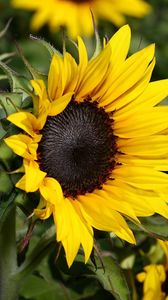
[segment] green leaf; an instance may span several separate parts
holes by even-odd
[[[25,261],[24,262],[18,269],[18,271],[15,277],[16,280],[19,280],[25,277],[33,272],[44,258],[44,257],[48,255],[54,247],[58,247],[58,244],[56,243],[55,232],[55,226],[53,225],[43,234],[41,238],[33,249],[28,254]]]
[[[3,137],[4,139],[4,137],[6,133],[6,132],[3,128],[0,122],[0,141]],[[1,118],[1,114],[0,116]],[[1,156],[1,152],[0,154]]]
[[[99,265],[96,271],[95,270],[95,275],[94,275],[101,284],[105,290],[109,291],[114,296],[116,300],[131,300],[130,293],[127,283],[122,270],[116,260],[112,257],[102,257],[101,260],[102,258],[103,267]],[[98,263],[98,259],[96,259],[96,264],[100,265],[100,260]]]
[[[11,191],[13,187],[13,185],[9,176],[4,170],[0,170],[0,195],[1,193],[5,193],[9,194]]]
[[[0,194],[0,229],[1,231],[1,226],[2,226],[4,221],[6,217],[6,214],[8,214],[8,209],[12,202],[14,202],[15,197],[15,193],[11,193],[10,195],[4,195]]]
[[[25,299],[40,300],[56,300],[54,299],[61,300],[66,300],[71,298],[67,297],[67,291],[65,291],[63,286],[58,282],[53,280],[47,281],[43,278],[33,275],[32,275],[28,277],[24,283],[21,289],[21,295],[25,297]]]
[[[0,141],[0,160],[5,161],[11,159],[13,156],[13,151],[8,147],[4,141]]]
[[[79,273],[78,275],[74,276],[73,272],[71,272],[71,276],[68,276],[65,281],[62,280],[62,276],[56,276],[58,271],[58,266],[54,263],[55,259],[55,251],[53,251],[53,255],[50,259],[50,264],[47,256],[41,263],[36,270],[36,273],[39,277],[36,276],[36,278],[42,278],[46,288],[43,294],[39,287],[39,293],[41,293],[41,299],[46,299],[46,291],[48,291],[48,295],[52,300],[52,295],[56,297],[53,299],[58,299],[61,297],[60,299],[73,300],[89,299],[95,295],[95,293],[101,292],[105,294],[107,293],[102,289],[100,291],[100,286],[97,280],[84,277]],[[27,295],[27,290],[26,292],[24,286],[24,293],[21,291],[23,295],[31,296],[31,299],[39,299],[37,294],[38,290],[38,282],[35,288],[34,295]],[[50,284],[50,287],[46,286],[46,282]],[[83,263],[83,269],[85,269],[85,265]],[[96,299],[102,299],[97,296]],[[53,287],[53,290],[51,290],[51,287]],[[29,285],[27,285],[28,290]]]
[[[33,195],[32,195],[29,193],[28,195],[27,193],[23,191],[19,191],[18,195],[16,196],[15,201],[16,205],[21,209],[26,216],[29,216],[37,206],[39,202],[39,199],[35,199],[39,197],[39,193],[33,193]],[[31,198],[30,200],[30,195],[33,197],[33,202]]]

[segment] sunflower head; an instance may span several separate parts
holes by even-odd
[[[40,200],[32,214],[40,219],[46,219],[52,216],[56,227],[56,239],[62,243],[65,250],[68,266],[72,263],[81,245],[85,254],[85,263],[89,259],[93,246],[93,228],[100,230],[112,232],[120,238],[131,243],[135,243],[135,239],[132,231],[127,224],[128,219],[139,225],[140,221],[138,217],[150,216],[157,213],[168,219],[168,210],[166,202],[168,183],[168,176],[163,172],[168,170],[167,150],[168,142],[167,132],[168,127],[167,116],[168,111],[166,106],[159,106],[160,102],[168,95],[168,80],[149,82],[155,63],[153,44],[128,57],[131,34],[130,29],[126,24],[100,50],[89,59],[83,40],[79,36],[77,45],[79,56],[78,63],[66,50],[62,55],[42,41],[43,45],[50,49],[51,61],[48,73],[44,76],[35,70],[26,62],[27,67],[32,75],[31,79],[27,81],[20,107],[13,106],[17,109],[9,113],[6,119],[9,127],[13,126],[17,132],[13,135],[9,129],[4,141],[22,161],[19,170],[22,174],[15,187],[28,193],[38,193]],[[27,96],[31,101],[28,106],[25,105]],[[9,69],[5,67],[8,74]]]

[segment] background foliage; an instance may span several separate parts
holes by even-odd
[[[20,300],[106,300],[110,299],[127,300],[131,299],[134,300],[142,299],[142,285],[136,281],[136,274],[142,271],[144,265],[161,261],[163,255],[157,247],[155,237],[162,237],[168,240],[168,222],[162,218],[157,216],[143,220],[142,221],[144,232],[139,228],[134,225],[130,224],[134,229],[137,241],[137,246],[132,246],[115,238],[113,234],[109,234],[95,231],[96,243],[96,248],[89,263],[84,266],[82,252],[77,256],[76,260],[71,269],[68,269],[65,260],[63,251],[55,241],[55,235],[51,219],[43,223],[38,221],[32,233],[32,224],[26,218],[32,210],[31,204],[36,204],[36,201],[31,199],[32,195],[19,194],[15,199],[18,206],[17,213],[17,240],[19,252],[18,262],[21,263],[27,255],[29,263],[24,269],[30,268],[33,261],[37,267],[33,269],[31,275],[25,277],[22,283],[20,296]],[[31,13],[21,11],[12,9],[9,4],[9,0],[0,0],[0,31],[4,28],[9,19],[13,18],[6,34],[1,40],[0,45],[0,55],[7,53],[13,53],[12,57],[7,57],[8,65],[12,66],[20,73],[26,75],[26,71],[24,66],[16,52],[16,42],[20,45],[23,50],[25,56],[35,68],[36,67],[41,71],[47,71],[49,63],[49,58],[46,50],[40,45],[29,38],[30,34],[29,23]],[[156,51],[157,63],[153,75],[153,81],[168,77],[168,0],[149,0],[153,8],[152,13],[143,20],[139,20],[132,18],[127,19],[132,29],[132,39],[131,52],[151,43],[156,43]],[[17,175],[9,176],[2,171],[11,167],[11,152],[5,148],[4,144],[0,143],[0,218],[2,219],[3,215],[7,208],[13,200],[13,196],[12,192],[14,183],[17,179]],[[51,34],[46,25],[37,35],[48,41],[61,51],[62,49],[62,33]],[[99,31],[101,36],[106,35],[110,37],[117,29],[111,24],[102,20],[99,22]],[[4,78],[0,83],[0,89],[8,93],[10,89],[8,81]],[[94,49],[94,39],[86,39],[90,55]],[[75,56],[76,54],[71,42],[67,40],[67,47]],[[0,139],[4,134],[4,129],[0,127]],[[0,118],[3,118],[2,110],[0,110]],[[15,165],[20,164],[15,157]],[[57,252],[62,251],[57,259]],[[31,240],[29,246],[27,245],[31,235]],[[4,76],[3,70],[1,71],[0,76]],[[7,109],[12,109],[7,103]],[[27,211],[23,215],[26,206]],[[20,100],[17,97],[18,105]]]

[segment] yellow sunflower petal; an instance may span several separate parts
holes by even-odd
[[[55,100],[60,97],[62,96],[63,90],[63,81],[64,74],[63,65],[63,61],[62,57],[57,54],[54,54],[51,62],[48,77],[48,91],[49,97],[51,101]]]
[[[33,143],[33,139],[26,135],[21,134],[17,134],[9,137],[5,139],[4,140],[7,145],[18,155],[25,158],[30,159],[37,159],[37,154],[36,152],[38,145],[37,143]]]
[[[37,95],[37,97],[36,98],[34,96],[35,105],[37,109],[38,123],[39,130],[40,129],[42,129],[46,121],[50,107],[50,102],[48,98],[48,93],[47,95],[46,87],[43,80],[31,80],[31,83]],[[39,99],[35,99],[37,98]]]
[[[84,43],[82,39],[80,38],[82,37],[78,37],[78,44],[79,60],[79,65],[78,69],[79,67],[78,74],[79,72],[78,78],[78,82],[80,82],[82,77],[83,77],[83,74],[87,66],[88,62],[88,57],[86,48]],[[76,90],[78,87],[77,85]]]
[[[63,92],[64,94],[68,92],[69,91],[74,91],[78,78],[78,71],[77,64],[74,58],[67,52],[65,52],[64,56],[63,69],[64,67],[62,78]]]
[[[99,197],[99,201],[103,201],[101,200],[103,199],[105,205],[111,209],[119,212],[130,217],[138,222],[140,222],[139,221],[136,216],[134,211],[130,205],[123,199],[123,194],[121,198],[120,195],[121,194],[116,193],[111,187],[107,185],[103,185],[103,189],[94,191],[94,195],[96,196],[97,202]]]
[[[117,119],[115,123],[115,115],[114,118],[114,128],[115,134],[122,138],[133,138],[149,136],[158,133],[167,128],[168,128],[168,117],[167,119],[168,112],[168,108],[163,106],[161,107],[155,107],[147,110],[145,109],[141,114],[137,114],[131,115],[127,120],[123,120],[120,123]]]
[[[167,198],[168,197],[157,193],[157,188],[155,193],[155,191],[152,191],[146,190],[141,189],[136,186],[130,185],[130,182],[125,182],[119,179],[116,180],[110,181],[107,182],[107,188],[117,195],[118,195],[118,199],[121,198],[121,205],[122,203],[122,198],[131,206],[137,216],[149,216],[155,214],[153,213],[157,213],[161,215],[166,218],[168,218],[168,205],[166,204]]]
[[[62,199],[62,201],[55,200],[55,210],[53,214],[57,230],[57,240],[62,242],[63,246],[65,250],[68,266],[70,267],[73,262],[76,255],[78,251],[80,244],[82,244],[85,254],[85,263],[89,259],[90,255],[93,245],[93,232],[91,226],[87,225],[83,218],[75,201],[68,199]]]
[[[49,112],[48,110],[48,115],[50,116],[54,116],[61,113],[66,107],[68,105],[72,98],[73,93],[71,92],[69,93],[68,93],[61,97],[56,99],[55,101],[51,102]]]
[[[146,137],[140,137],[132,139],[118,139],[117,144],[118,150],[122,153],[124,153],[130,155],[146,157],[150,159],[155,158],[160,158],[163,156],[167,156],[168,152],[168,136],[164,135],[154,135],[152,136],[148,136],[148,141],[147,143]]]
[[[78,88],[75,93],[77,101],[78,100],[82,99],[87,96],[92,95],[92,92],[101,82],[103,80],[108,68],[110,59],[111,51],[111,49],[109,45],[108,45],[97,57],[90,61],[87,67],[86,68]]]
[[[125,60],[127,56],[130,45],[131,35],[131,31],[129,26],[127,25],[125,25],[116,32],[118,33],[115,33],[108,43],[109,45],[110,43],[111,51],[111,58],[112,72],[114,72],[115,68],[119,69],[122,64]]]
[[[40,186],[40,192],[44,199],[51,204],[55,205],[57,202],[57,204],[62,201],[63,201],[63,194],[62,189],[59,183],[56,179],[49,177],[45,177],[45,178]]]
[[[44,220],[49,218],[52,214],[54,209],[54,206],[47,202],[46,203],[46,204],[44,208],[38,208],[34,209],[33,213],[40,219]]]
[[[16,187],[17,187],[26,191],[27,192],[34,192],[38,190],[40,186],[41,182],[42,182],[46,175],[46,173],[40,170],[38,164],[34,161],[29,161],[25,159],[24,160],[25,175],[21,178],[21,180],[17,182]]]
[[[92,227],[88,224],[87,224],[82,215],[78,201],[73,201],[72,204],[74,207],[76,211],[76,212],[79,216],[81,227],[81,244],[83,248],[85,256],[85,262],[86,264],[89,259],[91,254],[91,252],[93,248],[93,241],[94,243],[93,236],[93,231]]]
[[[140,105],[144,106],[144,98],[145,100],[145,105],[149,106],[150,107],[154,106],[158,104],[164,99],[168,96],[168,79],[166,79],[164,80],[156,81],[149,83],[148,87],[141,96],[138,97],[140,98],[137,98],[134,104],[136,106],[140,107]],[[133,106],[133,103],[132,104]]]
[[[168,158],[166,157],[161,159],[157,158],[151,159],[148,157],[136,157],[128,155],[127,156],[123,155],[119,155],[118,158],[119,161],[124,165],[134,166],[139,167],[143,167],[143,166],[151,168],[162,171],[168,171]]]
[[[155,213],[155,209],[153,206],[153,200],[155,197],[159,204],[159,197],[157,196],[153,193],[149,194],[149,192],[145,192],[142,190],[133,187],[117,179],[116,181],[116,179],[112,181],[108,181],[105,185],[105,189],[111,190],[116,194],[118,195],[118,199],[120,199],[122,206],[122,201],[124,201],[129,204],[134,211],[137,217],[138,216],[149,216],[154,214]]]
[[[26,189],[26,175],[23,175],[20,180],[16,183],[16,187],[25,191]]]
[[[54,206],[54,217],[58,212],[57,221],[60,225],[62,221],[62,225],[58,226],[57,229],[57,240],[59,241],[64,239],[67,235],[70,229],[70,228],[69,224],[67,227],[67,225],[69,221],[69,215],[63,195],[63,193],[60,184],[54,178],[46,177],[40,187],[40,192],[44,199],[49,203]]]
[[[121,238],[131,243],[135,243],[135,239],[132,232],[129,228],[126,222],[122,216],[117,211],[113,210],[108,206],[108,202],[106,202],[106,207],[103,203],[104,199],[92,193],[93,194],[87,194],[87,198],[86,196],[78,196],[78,199],[82,213],[87,222],[93,226],[94,227],[100,230],[111,231]]]
[[[55,179],[46,177],[43,181],[40,187],[40,192],[41,194],[49,205],[49,209],[53,211],[54,220],[56,225],[57,236],[57,240],[62,242],[64,247],[67,259],[68,265],[71,265],[76,255],[79,248],[80,244],[82,244],[85,254],[85,262],[89,259],[90,255],[93,245],[93,231],[91,226],[87,225],[82,216],[78,206],[76,202],[69,199],[65,199],[63,196],[62,190],[60,185]],[[40,218],[46,218],[47,213],[46,208],[42,210],[35,210],[35,213],[39,215]]]
[[[41,98],[47,98],[47,93],[45,85],[43,80],[31,80],[31,82],[30,80],[31,84],[33,87],[37,95]]]
[[[121,108],[123,109],[117,112],[117,113],[122,119],[127,118],[132,114],[138,113],[140,110],[148,107],[149,108],[157,105],[158,104],[168,96],[168,80],[166,79],[164,80],[163,80],[151,82],[148,85],[140,95],[136,98],[131,98],[131,99],[130,103],[127,103],[127,106]],[[107,111],[112,111],[109,109],[107,109]]]
[[[129,104],[135,101],[146,89],[149,84],[151,77],[155,64],[155,59],[153,59],[153,60],[149,66],[146,70],[143,77],[137,82],[129,89],[123,94],[118,98],[112,102],[112,103],[105,107],[106,112],[114,112],[115,118],[117,120],[121,120],[121,121],[126,118],[128,119],[130,115],[134,113],[134,109],[130,107],[130,110],[129,108]]]
[[[115,178],[132,185],[138,188],[149,190],[154,190],[159,191],[161,192],[163,188],[168,188],[168,177],[166,174],[150,168],[144,167],[126,166],[117,167],[117,168],[113,170],[113,174],[112,174]]]
[[[46,173],[40,170],[38,164],[36,162],[32,161],[30,161],[24,160],[25,173],[26,177],[26,192],[33,192],[39,189],[39,187],[44,178],[45,178],[46,174]]]
[[[35,136],[38,129],[39,129],[39,125],[37,120],[35,116],[32,114],[28,112],[18,112],[16,113],[12,114],[6,118],[8,119],[7,120],[14,124],[18,127],[22,129],[31,136],[33,137]]]
[[[119,69],[111,78],[111,81],[109,78],[109,87],[106,92],[103,96],[101,100],[101,105],[104,106],[108,105],[127,91],[134,85],[142,78],[143,78],[144,74],[154,57],[154,52],[155,48],[153,44],[139,51],[128,58],[122,65]],[[115,104],[120,105],[120,101],[119,101]],[[113,108],[117,110],[118,107]]]

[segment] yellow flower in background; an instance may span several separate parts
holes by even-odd
[[[126,22],[125,15],[132,16],[140,18],[144,16],[149,13],[151,9],[149,5],[145,1],[141,0],[80,0],[47,0],[49,1],[41,0],[12,0],[12,5],[16,8],[27,9],[25,10],[36,11],[32,18],[31,25],[32,30],[37,31],[45,24],[47,23],[51,29],[55,31],[57,29],[61,26],[66,26],[68,30],[68,35],[75,37],[82,34],[88,36],[93,33],[93,25],[90,10],[91,9],[96,19],[100,18],[108,20],[117,26],[122,26]]]
[[[149,265],[144,268],[144,272],[138,274],[137,278],[140,282],[144,282],[143,287],[143,296],[142,300],[165,300],[165,296],[163,292],[162,291],[162,284],[165,282],[166,278],[166,274],[163,266],[161,265]]]
[[[131,36],[130,28],[126,25],[117,32],[97,56],[88,59],[87,51],[82,39],[78,37],[79,64],[67,51],[62,56],[58,54],[53,55],[48,75],[48,84],[41,80],[32,80],[31,84],[34,90],[34,113],[22,111],[9,115],[8,120],[22,129],[22,133],[8,137],[4,140],[14,152],[22,157],[25,173],[15,186],[28,192],[40,191],[41,199],[38,208],[33,212],[41,219],[46,219],[52,214],[56,225],[57,240],[62,242],[66,255],[68,265],[71,265],[81,244],[85,254],[85,263],[89,259],[93,245],[93,227],[100,230],[114,232],[118,237],[131,243],[135,243],[134,235],[126,223],[125,216],[139,223],[138,216],[149,216],[157,213],[168,219],[167,195],[168,187],[168,175],[160,171],[168,171],[168,137],[167,133],[168,125],[168,106],[157,106],[168,94],[168,79],[149,83],[155,63],[154,52],[154,45],[150,45],[127,58]]]
[[[138,281],[143,283],[143,296],[142,300],[168,300],[168,297],[163,290],[164,289],[163,287],[166,283],[167,279],[168,263],[168,242],[163,242],[165,241],[158,240],[158,242],[162,248],[164,252],[164,254],[165,260],[163,264],[155,265],[157,264],[152,264],[144,267],[144,272],[142,272],[137,275],[137,279]]]

